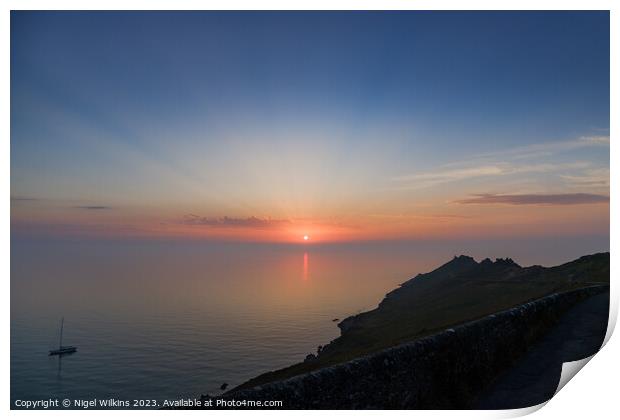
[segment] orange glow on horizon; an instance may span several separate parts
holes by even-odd
[[[11,230],[17,232],[73,236],[177,238],[251,242],[304,244],[308,247],[325,243],[388,240],[442,238],[483,238],[512,236],[519,237],[530,235],[603,234],[609,231],[609,203],[586,204],[574,206],[463,206],[452,204],[448,212],[438,205],[425,207],[423,211],[407,213],[373,213],[368,210],[354,215],[326,215],[298,218],[279,215],[272,218],[262,215],[253,218],[246,215],[236,215],[229,218],[213,218],[223,223],[187,223],[176,215],[180,211],[153,212],[136,209],[86,211],[78,208],[54,207],[48,209],[27,202],[12,205]]]

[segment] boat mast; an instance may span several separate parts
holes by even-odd
[[[62,339],[63,333],[64,321],[64,317],[61,318],[61,323],[60,336],[59,349],[62,349]]]

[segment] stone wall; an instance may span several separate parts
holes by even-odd
[[[549,330],[564,312],[576,303],[589,296],[608,290],[609,286],[594,286],[586,288],[555,294],[470,322],[456,326],[439,333],[340,364],[288,379],[249,389],[227,392],[222,398],[229,400],[282,400],[284,409],[411,409],[431,409],[468,408],[477,395],[490,381],[524,354],[536,339]]]

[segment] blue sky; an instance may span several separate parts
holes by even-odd
[[[609,14],[605,12],[263,12],[259,13],[201,12],[13,12],[11,20],[11,196],[29,199],[13,205],[13,215],[24,221],[131,225],[145,218],[151,223],[169,223],[191,213],[210,218],[312,219],[327,226],[327,219],[343,224],[363,225],[376,214],[425,216],[428,212],[473,213],[453,204],[475,194],[608,194],[609,142]],[[102,215],[72,214],[90,206],[119,210]],[[369,197],[378,197],[381,205],[368,205]]]

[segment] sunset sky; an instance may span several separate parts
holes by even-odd
[[[432,12],[336,13],[50,13],[12,12],[11,23],[11,231],[67,236],[120,237],[186,237],[268,242],[319,242],[435,238],[609,235],[609,14],[605,12],[436,13]]]

